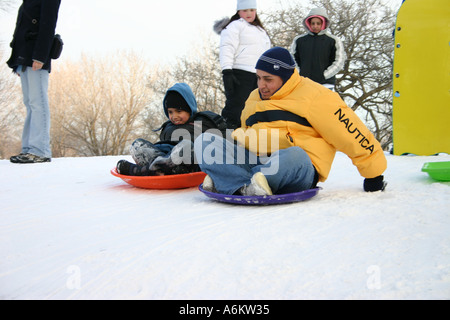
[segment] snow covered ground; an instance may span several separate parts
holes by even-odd
[[[258,207],[238,206],[218,203],[206,197],[196,188],[170,191],[156,191],[134,188],[108,172],[121,157],[66,158],[54,159],[51,163],[35,165],[15,165],[5,160],[0,161],[0,299],[278,299],[450,299],[450,182],[441,183],[434,181],[421,171],[422,163],[434,161],[450,161],[450,155],[424,157],[387,155],[388,169],[385,175],[389,184],[385,192],[367,193],[362,191],[362,179],[346,155],[338,154],[328,181],[321,184],[322,189],[316,197],[305,202],[283,205]]]

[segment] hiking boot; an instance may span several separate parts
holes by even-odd
[[[51,162],[51,158],[43,157],[38,156],[33,154],[27,153],[25,154],[20,154],[16,156],[11,157],[10,161],[14,163],[26,164],[31,163],[40,163]]]
[[[262,196],[271,195],[273,194],[271,189],[268,183],[266,177],[260,172],[256,172],[253,176],[249,185],[244,185],[240,190],[241,194],[245,196]]]

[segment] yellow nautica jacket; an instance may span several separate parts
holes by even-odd
[[[250,94],[241,116],[241,127],[233,132],[233,138],[241,145],[260,156],[269,155],[277,150],[297,146],[303,149],[309,156],[319,175],[319,181],[325,181],[329,174],[336,151],[340,151],[349,156],[363,178],[373,178],[379,176],[386,170],[387,162],[383,151],[379,143],[355,113],[344,102],[338,94],[307,78],[301,77],[296,69],[291,78],[268,100],[262,100],[257,89]]]

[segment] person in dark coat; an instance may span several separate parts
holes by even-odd
[[[14,73],[20,76],[23,94],[23,100],[27,110],[27,114],[24,125],[22,137],[22,150],[20,154],[9,158],[12,163],[39,163],[51,161],[50,133],[50,114],[48,98],[48,90],[49,74],[51,70],[51,61],[50,54],[55,32],[61,0],[24,0],[19,9],[13,40],[10,45],[12,49],[11,56],[7,63]]]
[[[185,83],[178,83],[168,89],[163,100],[163,107],[165,114],[169,120],[164,123],[161,127],[160,140],[156,143],[152,143],[144,139],[140,138],[134,141],[130,148],[130,153],[136,164],[130,162],[125,160],[121,160],[117,163],[116,168],[119,174],[135,176],[148,176],[180,174],[200,171],[199,165],[195,163],[193,148],[193,141],[203,132],[208,131],[222,136],[226,135],[227,125],[223,117],[210,111],[197,112],[197,103],[194,95],[190,87]]]
[[[329,30],[331,22],[325,9],[321,8],[313,8],[302,22],[307,32],[294,38],[290,50],[297,64],[301,76],[306,77],[332,90],[335,90],[336,74],[343,69],[346,59],[346,55],[342,41],[337,37],[331,34]]]

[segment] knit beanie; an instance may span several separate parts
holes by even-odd
[[[175,91],[168,91],[165,98],[165,103],[164,107],[167,111],[168,108],[173,108],[185,111],[189,113],[190,114],[193,112],[186,101],[179,92]]]
[[[237,11],[241,10],[252,9],[257,9],[257,4],[256,0],[237,0]]]
[[[278,47],[273,47],[265,52],[259,59],[257,63],[255,68],[269,73],[278,76],[282,78],[284,83],[288,81],[294,72],[296,65],[294,60],[292,56],[289,51],[284,48]]]

